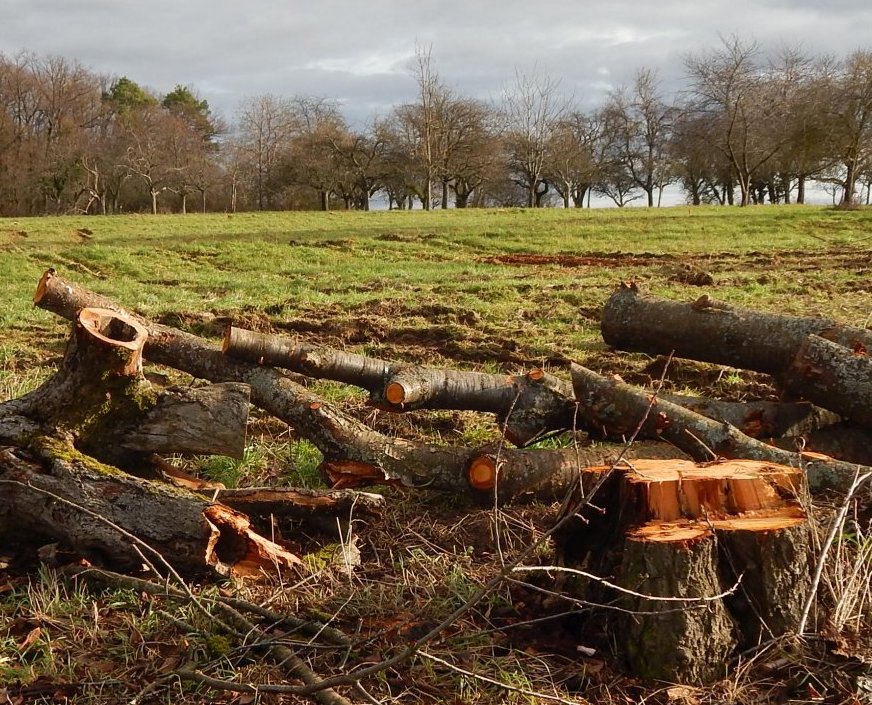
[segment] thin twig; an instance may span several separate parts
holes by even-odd
[[[803,635],[814,603],[818,588],[829,551],[838,533],[843,526],[854,496],[858,489],[872,477],[872,471],[860,475],[859,465],[854,478],[849,488],[846,496],[836,516],[833,520],[817,561],[811,585],[797,629],[797,634]]]
[[[632,596],[654,601],[677,602],[687,603],[704,602],[719,600],[734,593],[738,588],[741,582],[741,576],[731,588],[719,594],[711,596],[693,597],[659,596],[643,594],[615,584],[599,576],[581,570],[559,566],[521,566],[514,568],[512,572],[557,572],[568,573],[581,576],[599,583],[607,587]]]
[[[454,665],[443,659],[421,650],[418,655],[438,663],[456,672],[479,681],[494,685],[508,691],[517,693],[539,699],[571,705],[578,705],[579,700],[569,700],[559,696],[551,695],[508,684],[504,682],[472,672]]]

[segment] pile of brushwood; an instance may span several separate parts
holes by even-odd
[[[781,316],[734,307],[703,296],[688,305],[647,295],[632,285],[621,285],[604,305],[602,336],[611,347],[660,357],[665,367],[678,357],[767,373],[783,393],[781,401],[727,402],[659,393],[571,364],[569,379],[538,369],[515,375],[422,368],[228,327],[222,347],[172,327],[156,324],[48,270],[38,283],[34,304],[74,323],[65,354],[55,375],[30,394],[0,404],[0,533],[24,544],[56,542],[87,565],[128,573],[208,578],[294,571],[301,559],[281,541],[281,526],[346,518],[350,508],[375,522],[383,508],[383,497],[356,489],[371,485],[399,485],[422,492],[449,491],[486,505],[535,500],[562,503],[560,517],[544,538],[553,538],[558,557],[551,588],[590,604],[607,604],[616,645],[629,671],[643,677],[698,683],[721,677],[728,657],[774,637],[807,630],[816,583],[805,497],[832,496],[843,509],[866,500],[872,464],[872,331],[822,319]],[[285,422],[322,452],[321,472],[332,489],[319,492],[277,488],[228,489],[185,475],[164,459],[170,454],[242,455],[250,403]],[[385,435],[316,395],[306,387],[306,378],[333,380],[367,390],[372,406],[393,412],[428,409],[472,410],[496,415],[503,438],[480,448],[437,445]],[[294,653],[276,653],[304,683],[284,692],[336,696],[333,686],[357,684],[369,671],[320,680]],[[143,360],[173,368],[210,384],[163,388],[143,375]],[[467,610],[509,577],[535,569],[531,546],[465,604]],[[600,439],[595,446],[537,447],[537,443],[559,433]],[[410,657],[420,644],[415,642],[379,667]]]

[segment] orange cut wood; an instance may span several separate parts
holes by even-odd
[[[470,463],[468,470],[468,476],[470,485],[474,488],[480,490],[492,490],[496,484],[497,467],[495,462],[490,456],[479,456]]]
[[[681,518],[716,518],[783,506],[785,496],[793,496],[801,487],[802,473],[797,469],[763,461],[731,460],[702,464],[681,460],[652,460],[638,459],[631,464],[632,470],[625,474],[625,490],[638,512],[637,521],[656,520],[669,521]]]

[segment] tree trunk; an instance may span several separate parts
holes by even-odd
[[[127,571],[141,572],[144,559],[153,565],[158,574],[164,574],[163,558],[185,576],[209,574],[250,576],[291,567],[300,562],[297,557],[253,531],[247,517],[221,504],[214,504],[204,496],[165,484],[127,475],[72,450],[62,441],[41,437],[30,443],[34,454],[3,450],[0,454],[0,482],[5,486],[0,498],[3,534],[16,536],[19,542],[37,543],[48,538],[64,543],[91,562]]]
[[[317,348],[276,336],[268,336],[230,326],[225,331],[223,350],[228,356],[254,363],[278,366],[313,377],[332,380],[361,387],[370,392],[370,405],[397,412],[423,408],[483,411],[496,414],[507,438],[515,445],[524,446],[550,432],[571,429],[575,406],[570,383],[535,369],[523,377],[416,367],[326,348]]]
[[[209,453],[241,457],[244,449],[249,393],[248,385],[235,383],[199,388],[156,389],[142,377],[142,350],[148,336],[147,330],[134,318],[107,309],[85,307],[79,312],[64,358],[56,374],[37,389],[23,397],[0,404],[0,416],[24,416],[43,426],[45,433],[63,433],[72,438],[77,448],[100,460],[133,471],[141,471],[147,467],[145,460],[151,453]]]
[[[844,326],[833,320],[772,314],[742,308],[713,300],[705,295],[690,305],[644,294],[634,285],[622,285],[607,301],[602,315],[601,330],[606,343],[619,349],[645,352],[649,354],[667,354],[778,375],[789,368],[800,347],[808,335],[818,335],[853,349],[857,344],[872,350],[872,330]]]

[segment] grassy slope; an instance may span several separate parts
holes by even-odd
[[[19,332],[43,330],[49,317],[28,307],[39,273],[50,266],[151,316],[169,312],[223,312],[253,307],[293,318],[333,310],[340,316],[356,308],[374,308],[379,301],[386,317],[411,312],[429,302],[474,313],[487,326],[499,327],[509,335],[545,336],[550,343],[530,353],[578,355],[591,331],[577,331],[577,308],[597,307],[619,278],[641,278],[656,290],[672,289],[670,262],[652,270],[633,266],[570,268],[551,265],[508,267],[486,258],[506,254],[582,255],[586,253],[668,253],[713,271],[720,284],[715,295],[767,307],[809,308],[830,298],[824,290],[818,299],[807,285],[816,283],[814,271],[805,273],[804,282],[784,281],[769,267],[731,261],[720,253],[799,251],[811,254],[839,245],[862,247],[864,235],[872,229],[872,213],[804,207],[756,209],[691,208],[578,211],[542,210],[340,213],[287,213],[89,218],[0,219],[0,329],[6,333],[6,345],[21,346]],[[799,288],[811,298],[798,304],[781,300]],[[849,270],[827,274],[827,282],[852,276]],[[81,227],[94,232],[87,241],[75,233]],[[852,324],[863,311],[846,308]]]
[[[636,279],[658,293],[689,300],[703,293],[764,309],[828,315],[862,326],[872,313],[870,274],[872,262],[872,212],[800,207],[577,211],[546,210],[338,213],[287,213],[89,218],[0,219],[0,401],[19,394],[49,373],[67,335],[67,325],[30,304],[37,278],[49,266],[141,313],[217,337],[221,326],[208,324],[211,314],[262,328],[297,332],[313,340],[392,357],[458,367],[521,368],[531,363],[576,358],[607,370],[632,365],[631,356],[606,355],[597,330],[600,307],[618,280]],[[47,573],[11,585],[0,607],[0,618],[15,616],[19,625],[0,637],[0,682],[46,674],[61,680],[98,679],[136,665],[131,686],[163,675],[167,653],[209,660],[194,637],[185,652],[178,629],[132,595],[71,591]],[[323,574],[295,592],[288,610],[313,605],[341,612],[338,625],[365,633],[419,613],[435,619],[445,615],[487,572],[488,549],[480,554],[467,547],[486,544],[492,527],[488,513],[438,519],[428,497],[409,493],[374,534],[367,532],[364,565],[379,567],[371,582],[363,572],[353,584]],[[578,672],[577,659],[526,658],[524,644],[496,656],[478,621],[445,645],[445,658],[462,651],[483,674],[545,690],[555,664]],[[241,464],[213,460],[209,468],[225,480],[299,480],[287,468],[318,464],[317,451],[278,436],[270,443],[254,444]],[[413,421],[380,416],[381,429],[401,433],[445,433],[449,429],[467,443],[494,431],[470,415],[418,414]],[[409,701],[432,702],[410,682],[432,683],[445,692],[464,691],[467,702],[491,702],[499,691],[417,664],[404,685]],[[689,264],[711,272],[716,283],[704,289],[675,282],[674,275]],[[162,691],[162,702],[211,702],[209,692]],[[323,389],[364,416],[360,395],[325,384]],[[588,697],[626,687],[588,677],[580,666]],[[44,634],[25,656],[15,652],[32,624],[43,624]],[[72,665],[77,643],[92,651],[96,664]],[[541,254],[540,261],[513,265],[493,258]],[[238,678],[255,683],[262,676],[247,670]],[[735,376],[719,379],[721,393]],[[523,681],[542,671],[543,682]],[[101,612],[101,626],[86,617]],[[525,524],[521,509],[512,526]],[[506,610],[501,597],[490,606]]]

